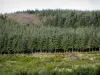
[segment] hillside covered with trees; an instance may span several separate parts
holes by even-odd
[[[0,15],[0,53],[25,53],[44,52],[64,52],[69,51],[67,52],[77,51],[82,52],[95,51],[99,51],[100,43],[100,11],[87,11],[69,10],[63,10],[59,9],[53,10],[50,9],[46,10],[34,10],[20,11],[13,13]]]

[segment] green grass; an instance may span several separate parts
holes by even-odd
[[[4,55],[0,55],[0,75],[100,75],[100,53],[64,53],[62,54],[60,53],[56,54],[58,53],[53,54],[49,53],[48,54],[44,53],[38,53],[33,54],[12,54]]]

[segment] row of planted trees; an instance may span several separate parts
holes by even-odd
[[[100,43],[100,27],[91,26],[83,27],[71,28],[73,27],[64,28],[48,26],[36,25],[31,25],[19,24],[10,20],[6,21],[6,20],[1,20],[0,22],[2,21],[2,24],[0,24],[1,28],[0,29],[0,53],[24,53],[41,52],[64,52],[69,51],[67,52],[78,51],[84,51],[82,52],[91,51],[99,51]]]

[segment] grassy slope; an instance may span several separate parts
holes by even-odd
[[[15,75],[13,74],[18,75],[53,75],[54,72],[55,74],[56,75],[66,75],[68,73],[69,73],[68,75],[72,75],[73,72],[75,73],[73,75],[93,75],[91,74],[96,75],[100,75],[98,74],[93,74],[93,70],[94,71],[96,70],[95,66],[100,65],[100,53],[72,53],[60,54],[62,53],[58,54],[45,54],[39,53],[41,54],[31,54],[27,55],[23,54],[9,55],[0,55],[0,75]],[[89,68],[90,66],[90,69],[86,69],[86,74],[85,73],[84,69],[82,70],[83,72],[81,72],[81,71],[81,67],[85,68]],[[81,74],[77,74],[78,71],[80,72],[82,73]],[[100,70],[99,68],[98,73]],[[79,70],[77,71],[75,69]],[[90,72],[90,74],[87,73]]]

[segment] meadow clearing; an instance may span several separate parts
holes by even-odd
[[[0,75],[100,75],[100,53],[96,52],[95,53],[89,52],[91,53],[83,52],[76,52],[70,53],[66,52],[68,53],[41,53],[25,54],[8,54],[0,55]]]

